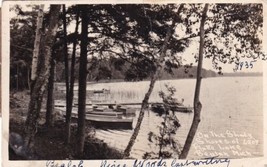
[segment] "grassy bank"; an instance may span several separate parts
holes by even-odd
[[[45,120],[45,112],[41,112],[40,117],[38,121],[39,125],[35,138],[35,143],[34,147],[35,153],[40,160],[54,160],[77,159],[122,159],[122,153],[115,149],[110,147],[102,141],[95,138],[93,134],[94,134],[94,128],[88,124],[86,129],[87,135],[84,150],[84,156],[78,158],[75,152],[77,144],[77,138],[76,134],[77,130],[77,124],[73,122],[71,130],[72,134],[71,143],[68,145],[65,144],[65,133],[64,131],[65,127],[64,118],[57,115],[55,120],[54,127],[48,128],[44,126]],[[28,106],[30,95],[25,91],[22,92],[17,92],[13,94],[10,106],[10,117],[9,128],[10,132],[15,132],[23,136],[24,126],[27,113]],[[13,152],[9,149],[9,160],[20,160],[24,158],[18,156]],[[45,106],[43,106],[43,111],[45,111]],[[45,104],[45,102],[42,103]]]

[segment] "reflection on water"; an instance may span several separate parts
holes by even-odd
[[[241,142],[239,144],[243,151],[251,152],[251,155],[234,155],[230,154],[230,158],[236,158],[261,156],[263,151],[263,121],[262,90],[262,77],[224,77],[222,78],[213,78],[203,79],[201,89],[200,99],[203,106],[202,108],[201,121],[199,125],[198,133],[209,134],[210,132],[225,133],[226,130],[230,130],[239,133],[247,132],[260,142],[256,145],[248,145]],[[110,96],[111,102],[121,103],[124,102],[142,102],[144,96],[149,86],[149,81],[144,81],[142,82],[126,82],[110,83],[88,84],[87,89],[110,89],[111,93]],[[140,132],[131,153],[131,157],[137,158],[141,158],[145,152],[155,150],[156,146],[148,142],[147,135],[149,131],[158,132],[157,125],[163,119],[155,115],[155,113],[147,111],[144,118]],[[159,91],[164,89],[164,84],[168,83],[176,88],[176,98],[179,99],[184,98],[185,100],[184,104],[192,106],[193,102],[195,83],[195,79],[183,79],[179,80],[170,80],[157,82],[151,96],[150,100],[151,102],[160,101],[158,94]],[[121,150],[124,150],[130,138],[132,131],[130,130],[97,130],[96,137],[103,140],[111,146]],[[178,130],[176,137],[179,141],[183,146],[192,121],[193,114],[181,113],[176,113],[179,120],[182,126]],[[188,158],[201,158],[201,156],[197,154],[195,148],[192,146]]]

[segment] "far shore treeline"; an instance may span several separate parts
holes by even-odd
[[[143,73],[133,73],[130,69],[130,64],[126,62],[119,58],[111,58],[104,61],[93,60],[89,61],[88,66],[88,72],[87,81],[94,82],[105,82],[128,81],[136,81],[147,80],[150,78],[147,76],[141,74]],[[175,79],[192,78],[196,78],[197,66],[185,65],[183,66],[170,68],[166,68],[160,76],[160,79],[164,80]],[[17,71],[16,66],[15,67],[11,67],[11,71],[10,85],[11,90],[20,90],[29,89],[28,80],[29,77],[26,77],[28,72],[26,66],[25,68],[21,67],[19,71]],[[219,77],[232,77],[255,76],[262,76],[262,72],[257,72],[249,73],[245,72],[225,73],[219,74],[212,70],[202,69],[202,78]],[[55,81],[58,82],[65,82],[65,70],[63,62],[59,62],[56,66],[56,70]],[[75,70],[75,76],[79,76],[77,67]],[[77,62],[75,66],[79,66]],[[76,81],[79,78],[75,78]],[[19,82],[16,81],[19,80]]]

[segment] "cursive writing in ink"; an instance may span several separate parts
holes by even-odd
[[[83,167],[83,162],[81,159],[78,164],[74,164],[71,160],[66,163],[57,163],[53,160],[50,160],[46,162],[46,167]]]
[[[206,158],[203,160],[187,160],[184,162],[176,162],[176,159],[173,160],[171,164],[171,167],[182,167],[192,165],[197,166],[202,165],[206,165],[221,164],[225,164],[229,167],[230,161],[230,159],[226,158],[216,158],[219,156],[215,157]]]
[[[102,160],[100,167],[127,167],[126,164],[115,163],[117,162],[115,161],[114,161],[111,163],[106,160]]]
[[[134,167],[167,167],[166,161],[162,160],[164,159],[160,159],[158,160],[148,160],[150,161],[144,160],[135,160],[133,166]]]

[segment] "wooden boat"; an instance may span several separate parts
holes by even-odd
[[[93,106],[93,112],[98,113],[103,113],[104,116],[106,112],[107,114],[112,113],[121,113],[125,116],[128,117],[135,116],[136,109],[135,108],[127,107],[123,107],[119,105],[115,106],[109,106],[109,108],[99,107],[96,105],[97,106]]]
[[[111,112],[105,111],[101,112],[87,111],[86,114],[98,115],[103,116],[109,116],[122,117],[123,115],[123,113],[121,112]]]
[[[177,104],[177,105],[170,106],[170,110],[175,111],[173,112],[178,112],[189,113],[193,112],[193,108],[191,107],[187,107],[181,104]],[[151,104],[151,110],[154,112],[162,114],[164,111],[164,107],[162,103],[155,103]]]
[[[90,122],[91,124],[97,128],[112,129],[132,129],[133,118],[129,118],[127,117],[131,114],[135,114],[135,109],[131,108],[126,108],[120,107],[120,109],[119,110],[108,108],[100,107],[96,106],[88,106],[86,113],[86,121]],[[73,107],[72,112],[72,118],[73,120],[77,120],[78,116],[78,109],[77,107]],[[61,111],[62,111],[63,116],[66,116],[66,108],[63,104],[59,106],[55,107],[57,109]]]
[[[193,112],[193,107],[179,106],[175,107],[174,106],[174,111],[180,112],[189,113]]]
[[[96,118],[88,116],[86,116],[86,120],[90,121],[96,128],[113,129],[132,129],[132,127],[133,119],[127,118],[122,118],[124,119],[118,118],[100,118],[102,117]]]
[[[117,108],[113,110],[116,112],[122,112],[124,116],[125,115],[126,117],[135,116],[136,114],[136,109],[134,108],[127,107],[117,106]]]
[[[102,88],[104,89],[94,90],[87,90],[87,93],[94,94],[110,94],[110,90],[108,89]]]
[[[94,126],[97,128],[106,129],[132,129],[133,118],[125,118],[121,117],[121,118],[117,116],[104,115],[90,114],[86,114],[86,121],[88,121]],[[72,118],[76,119],[78,118],[78,114],[76,113],[72,113]]]
[[[103,112],[105,109],[106,108],[95,106],[93,106],[93,111],[98,112]]]

